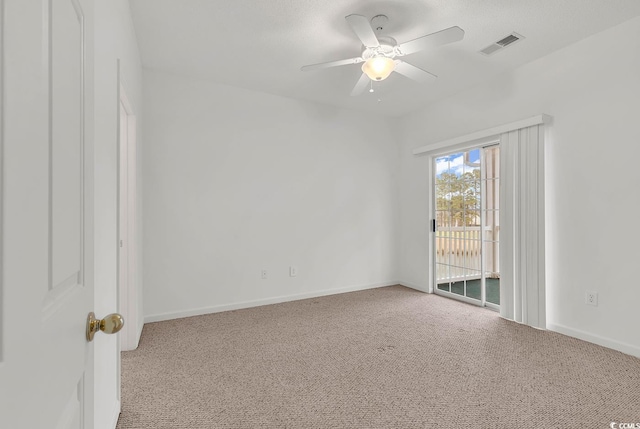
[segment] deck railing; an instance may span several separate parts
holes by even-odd
[[[436,245],[437,279],[467,279],[480,278],[482,270],[482,243],[485,242],[485,269],[488,276],[493,277],[498,275],[499,271],[498,244],[499,238],[499,226],[494,228],[486,227],[482,230],[480,226],[472,226],[468,227],[452,227],[444,231],[436,231]]]

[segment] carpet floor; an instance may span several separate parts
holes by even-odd
[[[117,429],[282,428],[581,428],[608,428],[611,422],[640,422],[640,359],[556,333],[537,330],[501,319],[495,312],[430,294],[425,294],[399,286],[395,286],[163,322],[146,324],[138,350],[122,353],[122,412]]]

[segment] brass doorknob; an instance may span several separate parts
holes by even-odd
[[[86,334],[86,338],[88,342],[91,342],[96,332],[101,331],[107,334],[113,334],[119,332],[122,328],[124,324],[124,319],[120,314],[114,313],[107,315],[103,320],[97,319],[96,320],[94,312],[90,312],[87,319]]]

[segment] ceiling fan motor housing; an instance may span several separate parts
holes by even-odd
[[[371,58],[378,56],[383,56],[393,58],[398,55],[397,46],[398,45],[395,39],[391,37],[382,36],[378,38],[380,44],[378,47],[372,48],[363,47],[362,57],[365,61]]]

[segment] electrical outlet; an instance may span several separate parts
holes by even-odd
[[[290,277],[294,277],[297,276],[297,271],[298,271],[296,266],[290,266]]]
[[[586,295],[585,301],[587,305],[597,306],[598,304],[598,296],[597,292],[587,292]]]
[[[265,269],[261,270],[261,279],[267,279],[267,271],[268,270]]]

